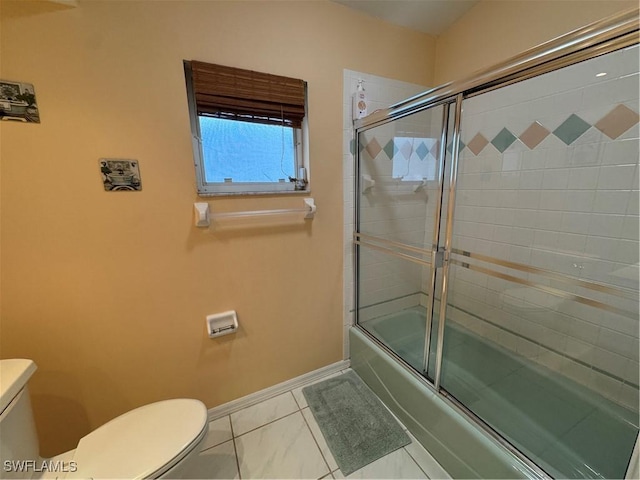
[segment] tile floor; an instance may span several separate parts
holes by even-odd
[[[312,479],[329,478],[366,478],[403,479],[450,478],[443,469],[408,431],[412,443],[381,458],[346,477],[340,471],[326,443],[302,393],[303,386],[234,413],[211,421],[209,432],[199,456],[185,478],[235,479],[280,478]],[[333,375],[342,375],[346,370]]]

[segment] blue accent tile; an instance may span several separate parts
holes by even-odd
[[[494,146],[502,154],[507,148],[513,144],[517,138],[506,128],[503,128],[496,136],[491,142]]]
[[[569,146],[572,143],[589,129],[591,126],[581,118],[573,113],[552,133]]]
[[[416,153],[420,159],[420,160],[424,160],[428,153],[429,153],[429,149],[426,146],[424,142],[421,142],[421,143],[416,150]]]

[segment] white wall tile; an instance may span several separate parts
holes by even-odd
[[[595,192],[595,200],[593,206],[593,212],[596,213],[619,214],[625,214],[629,203],[629,200],[632,195],[630,190],[599,190]]]
[[[600,174],[598,178],[597,187],[600,190],[629,190],[632,188],[635,178],[637,175],[637,165],[620,165],[604,166],[600,167]]]
[[[619,238],[622,232],[623,223],[626,217],[622,215],[604,214],[598,214],[594,213],[589,216],[588,225],[586,232],[591,235],[594,235]]]

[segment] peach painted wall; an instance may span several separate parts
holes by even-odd
[[[523,51],[588,24],[621,11],[638,7],[638,0],[481,0],[441,35],[437,38],[435,72],[435,84],[439,85],[448,81],[461,79],[480,69],[493,65],[514,56]]]
[[[436,39],[365,16],[332,2],[228,1],[80,1],[76,9],[46,3],[1,1],[1,78],[34,83],[41,113],[42,124],[1,123],[1,357],[32,357],[39,367],[30,385],[44,456],[72,448],[79,437],[117,415],[142,404],[171,397],[196,397],[212,407],[342,360],[343,192],[342,181],[343,69],[348,68],[414,83],[431,84]],[[197,201],[182,59],[195,59],[301,78],[308,81],[311,189],[319,211],[312,222],[272,223],[208,232],[193,227],[192,202]],[[141,192],[104,192],[97,162],[102,156],[139,159],[143,188]],[[218,211],[301,207],[301,197],[212,199],[211,206]],[[205,314],[237,309],[241,328],[237,334],[211,340],[205,333]]]

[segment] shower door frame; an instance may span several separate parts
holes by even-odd
[[[460,132],[463,100],[478,95],[640,43],[638,36],[640,9],[635,8],[615,15],[583,27],[526,51],[498,65],[479,71],[470,78],[445,84],[373,113],[364,118],[354,122],[355,148],[354,173],[355,177],[353,246],[354,250],[354,326],[381,348],[424,385],[434,391],[457,410],[464,414],[491,437],[530,467],[541,478],[551,478],[547,473],[440,386],[447,303],[448,277],[452,242]],[[422,262],[431,268],[430,279],[429,303],[427,307],[425,344],[422,373],[418,372],[397,354],[359,324],[359,296],[360,246],[371,246],[363,237],[360,231],[360,178],[359,171],[360,155],[359,134],[409,115],[435,107],[443,105],[443,128],[441,133],[439,194],[436,202],[434,240],[431,250],[423,249],[423,253],[430,253],[430,262]],[[433,383],[427,377],[434,303],[436,299],[436,276],[439,270],[442,274],[437,345],[435,355],[436,367]],[[445,186],[444,181],[445,147],[450,132],[452,139],[449,191],[446,220],[442,217],[442,201]],[[446,231],[443,248],[439,248],[439,235],[442,221],[446,221]],[[449,110],[453,104],[455,108],[453,131],[448,132]],[[628,468],[629,472],[638,456],[638,438]]]

